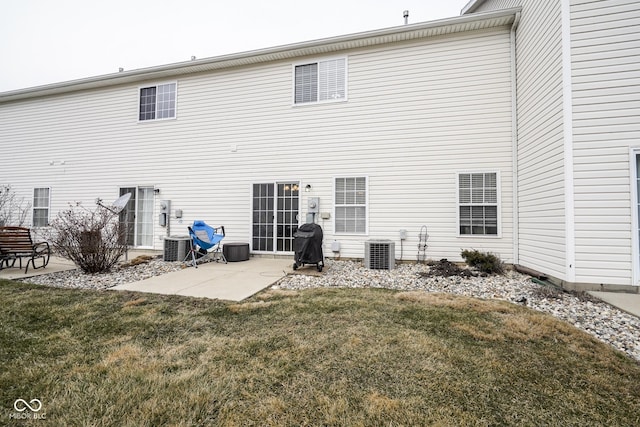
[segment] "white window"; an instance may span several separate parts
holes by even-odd
[[[344,101],[346,98],[346,58],[339,58],[298,65],[295,66],[294,88],[294,104],[312,103],[328,101]]]
[[[335,233],[367,234],[367,181],[366,177],[351,177],[349,178],[335,178]]]
[[[459,173],[458,178],[459,229],[460,235],[498,235],[498,214],[499,210],[498,195],[498,174],[495,172],[481,172],[479,173]]]
[[[50,188],[34,188],[33,205],[33,210],[32,225],[35,227],[44,227],[49,225],[50,196]]]
[[[166,119],[176,118],[176,83],[170,83],[140,88],[139,121]]]

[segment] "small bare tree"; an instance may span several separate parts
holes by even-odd
[[[26,222],[27,216],[31,208],[31,203],[27,202],[24,197],[18,198],[11,186],[12,185],[0,185],[0,226],[23,226]]]
[[[93,210],[88,209],[79,203],[62,212],[51,222],[47,237],[58,254],[62,257],[72,261],[83,271],[87,273],[108,272],[126,252],[127,248],[125,236],[125,228],[118,219],[118,215],[107,209],[100,206]]]

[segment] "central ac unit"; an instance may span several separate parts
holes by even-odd
[[[370,240],[365,242],[365,256],[364,263],[366,268],[371,269],[385,269],[390,270],[394,268],[395,260],[395,243],[390,240]]]
[[[163,261],[183,261],[187,256],[189,252],[190,248],[190,240],[191,240],[189,236],[169,236],[164,238],[164,248]]]

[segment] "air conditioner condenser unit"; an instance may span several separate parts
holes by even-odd
[[[367,269],[383,269],[390,270],[395,267],[395,243],[390,240],[370,240],[365,242],[365,255],[364,264]]]
[[[164,238],[164,242],[163,261],[183,261],[189,253],[191,240],[189,236],[169,236]]]

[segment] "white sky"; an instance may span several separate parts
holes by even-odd
[[[118,72],[119,67],[129,70],[186,61],[193,55],[199,59],[298,42],[402,25],[404,9],[410,11],[409,23],[415,23],[457,16],[469,0],[324,0],[316,2],[304,2],[300,0],[177,0],[0,0],[0,92]]]

